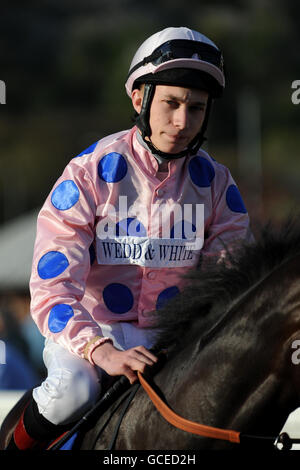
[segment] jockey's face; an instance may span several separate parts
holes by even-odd
[[[150,113],[151,141],[156,148],[163,152],[174,154],[183,151],[198,133],[204,121],[208,97],[208,93],[202,90],[179,87],[175,86],[157,85],[151,105]],[[133,104],[137,112],[140,112],[141,108],[143,93],[143,87],[139,90],[134,90],[132,97]]]

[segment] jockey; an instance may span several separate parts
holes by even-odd
[[[137,380],[136,371],[142,372],[158,360],[151,350],[155,342],[155,328],[150,315],[184,288],[183,276],[202,262],[223,257],[225,250],[236,242],[250,238],[249,218],[238,189],[228,169],[213,159],[202,148],[212,102],[221,96],[225,85],[222,54],[216,45],[204,35],[185,27],[169,27],[153,35],[140,46],[132,61],[126,83],[126,90],[137,116],[134,127],[99,140],[71,160],[54,186],[39,214],[30,285],[32,316],[46,339],[43,357],[48,373],[47,378],[33,390],[31,399],[16,427],[8,449],[29,449],[57,437],[79,419],[96,401],[111,377],[125,375],[132,384]]]

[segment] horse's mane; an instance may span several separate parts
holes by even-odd
[[[297,217],[289,218],[276,229],[270,222],[256,230],[257,234],[254,243],[243,243],[234,254],[228,253],[229,262],[224,262],[220,264],[215,263],[199,269],[191,271],[186,277],[188,286],[165,306],[154,314],[155,324],[159,331],[155,349],[160,350],[173,345],[173,349],[180,344],[185,332],[191,332],[191,326],[197,322],[197,330],[205,333],[207,329],[212,326],[210,320],[212,311],[225,312],[234,300],[283,262],[300,252],[300,224]]]

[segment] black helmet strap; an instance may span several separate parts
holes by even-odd
[[[150,138],[151,134],[151,130],[149,121],[150,119],[150,113],[151,103],[154,95],[155,89],[155,85],[147,82],[144,86],[144,92],[141,110],[136,120],[136,123],[139,129],[141,130],[144,141],[146,136]]]

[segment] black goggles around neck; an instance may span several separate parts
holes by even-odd
[[[151,62],[154,65],[159,65],[165,62],[176,59],[193,59],[196,54],[198,59],[211,64],[217,67],[223,72],[223,57],[220,51],[210,44],[189,40],[171,40],[164,43],[153,51],[152,54],[146,57],[129,71],[128,78],[135,70]]]

